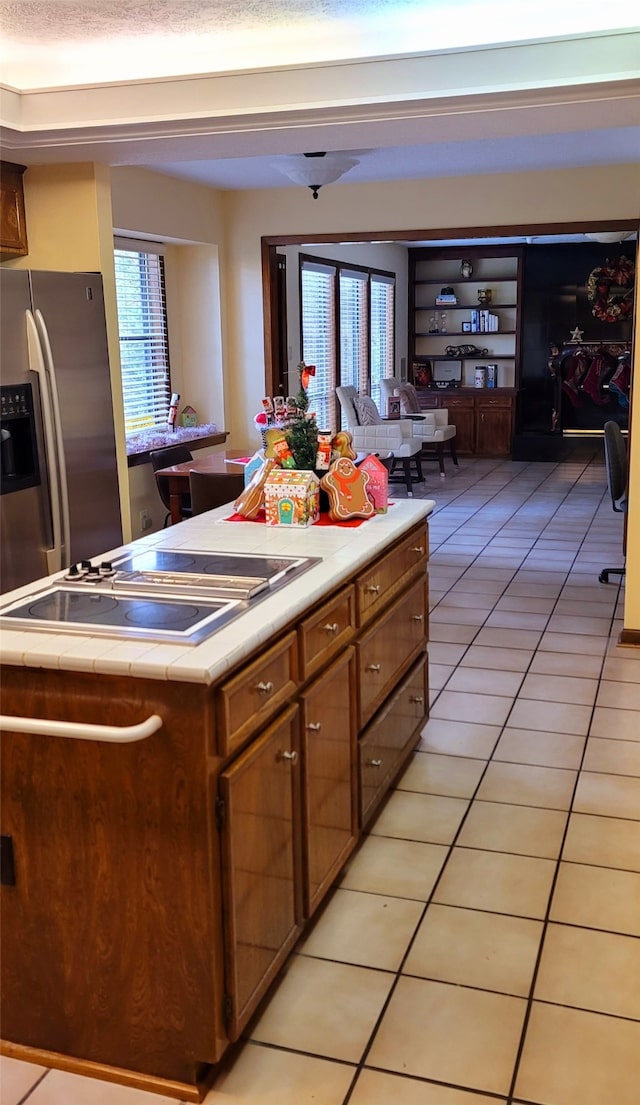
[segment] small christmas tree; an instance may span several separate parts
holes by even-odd
[[[302,361],[298,366],[300,385],[296,398],[297,411],[296,415],[290,418],[288,426],[285,432],[285,437],[294,457],[297,469],[313,470],[315,466],[317,450],[317,427],[315,414],[307,415],[309,402],[306,390],[308,386],[310,377],[315,375],[315,366],[306,366]]]

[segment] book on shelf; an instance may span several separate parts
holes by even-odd
[[[498,332],[499,328],[499,318],[497,314],[493,313],[486,309],[472,310],[470,314],[471,332]]]
[[[457,305],[457,298],[454,293],[453,295],[440,295],[436,296],[435,303],[436,306],[453,306]]]

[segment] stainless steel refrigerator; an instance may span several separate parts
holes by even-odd
[[[0,383],[1,405],[0,444],[0,576],[2,593],[120,545],[122,538],[113,413],[102,282],[98,274],[39,272],[0,267]]]

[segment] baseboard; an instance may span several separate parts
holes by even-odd
[[[640,647],[640,630],[636,629],[623,629],[620,634],[619,639],[620,645],[624,645],[636,647]]]

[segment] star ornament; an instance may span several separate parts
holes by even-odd
[[[578,342],[582,341],[584,331],[580,329],[576,326],[571,333],[571,342]]]

